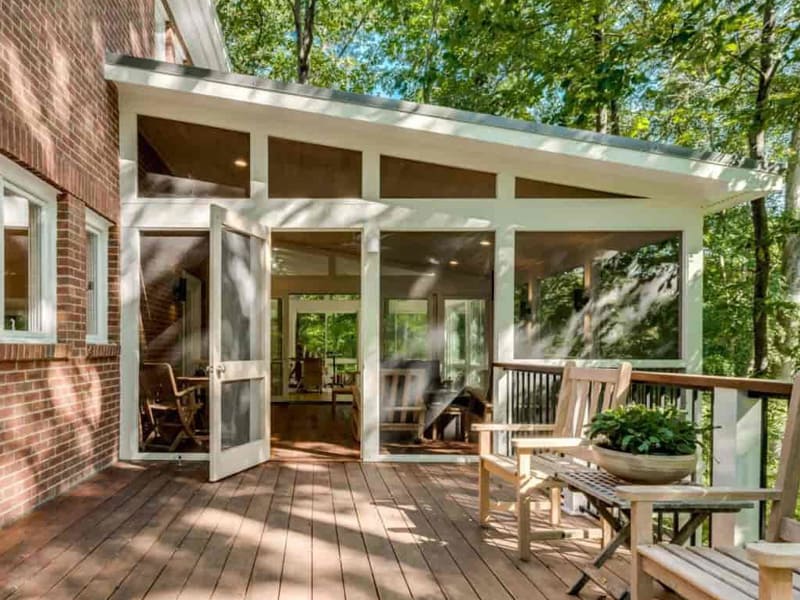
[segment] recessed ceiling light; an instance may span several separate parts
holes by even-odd
[[[248,166],[248,162],[244,159],[243,158],[239,158],[234,160],[234,164],[235,166],[240,168],[244,168]]]
[[[451,260],[447,263],[451,266],[457,266],[459,263],[459,261],[455,260]]]
[[[478,243],[482,246],[491,246],[491,241],[487,240],[482,240]]]

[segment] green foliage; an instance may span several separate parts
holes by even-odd
[[[587,427],[587,437],[598,445],[613,450],[635,454],[652,455],[667,455],[671,456],[693,454],[701,444],[699,436],[704,430],[695,426],[685,413],[673,407],[659,408],[650,408],[637,404],[630,404],[596,414]]]
[[[756,96],[762,69],[764,10],[774,5],[774,29],[766,50],[775,60],[771,93],[763,111],[766,159],[790,159],[789,135],[800,114],[800,3],[795,0],[540,0],[329,0],[318,3],[309,82],[314,84],[390,96],[513,117],[686,145],[708,151],[747,155],[757,107]],[[712,374],[747,375],[752,372],[754,252],[752,218],[745,204],[707,217],[705,231],[703,370]],[[289,81],[296,77],[294,24],[287,0],[216,0],[234,70]],[[799,342],[789,334],[800,321],[797,308],[783,302],[785,283],[779,270],[787,233],[799,229],[797,216],[785,216],[779,193],[769,199],[769,239],[772,262],[766,310],[769,326],[771,375],[787,362],[800,364]],[[602,350],[634,356],[677,322],[677,305],[653,314],[621,345]],[[567,298],[567,277],[544,291],[549,297]],[[553,324],[564,317],[557,306],[541,318]]]

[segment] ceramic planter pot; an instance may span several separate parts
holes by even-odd
[[[597,446],[593,446],[596,464],[610,473],[628,482],[643,484],[668,484],[677,482],[694,473],[697,467],[698,458],[697,454],[675,456],[653,455],[637,455],[608,449]]]

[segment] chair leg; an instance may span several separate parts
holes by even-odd
[[[561,523],[561,514],[562,510],[561,503],[561,488],[557,487],[551,487],[549,491],[550,499],[550,524],[554,526],[559,526]]]
[[[653,512],[652,503],[644,502],[632,502],[630,518],[631,532],[630,544],[631,550],[631,566],[630,571],[631,575],[630,586],[631,600],[651,600],[654,596],[654,579],[644,571],[641,556],[638,550],[639,546],[652,544],[653,540],[652,524]]]
[[[759,600],[791,600],[793,593],[793,572],[789,569],[782,569],[759,566]]]
[[[490,513],[490,473],[484,466],[482,460],[479,460],[479,522],[480,526],[484,527],[488,525]]]
[[[518,493],[516,505],[518,510],[517,516],[518,530],[518,549],[519,559],[527,562],[530,558],[530,495],[526,493]]]

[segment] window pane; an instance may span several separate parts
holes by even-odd
[[[4,329],[10,331],[29,331],[39,331],[40,275],[41,238],[40,233],[40,210],[38,206],[22,196],[16,195],[6,190],[3,207],[5,264],[4,269]]]
[[[98,268],[99,238],[97,234],[87,231],[86,262],[86,278],[87,286],[86,293],[87,335],[97,335],[98,331],[98,316],[97,312],[98,306]]]
[[[177,121],[144,116],[138,116],[138,175],[139,195],[143,197],[197,197],[246,198],[250,197],[249,135],[245,133]]]
[[[545,233],[523,232],[516,236],[515,286],[515,357],[521,358],[676,359],[680,357],[679,342],[680,305],[679,296],[680,266],[680,234],[675,232],[579,232]]]
[[[407,359],[426,359],[428,355],[428,300],[398,300],[394,299],[387,302],[386,315],[384,322],[384,359],[400,358]]]

